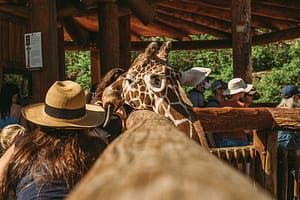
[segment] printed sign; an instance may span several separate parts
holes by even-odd
[[[33,33],[30,33],[24,34],[25,48],[25,58],[26,68],[29,69],[38,69],[43,67],[42,52],[41,33],[42,32],[37,32]]]

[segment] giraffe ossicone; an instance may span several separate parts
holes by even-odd
[[[160,49],[158,49],[158,42],[151,42],[147,47],[144,52],[139,55],[133,62],[124,76],[120,76],[117,80],[106,88],[103,93],[102,100],[104,108],[111,111],[107,113],[113,112],[109,108],[115,109],[125,103],[135,109],[144,109],[151,110],[166,117],[174,123],[174,125],[203,146],[207,148],[208,147],[204,132],[200,122],[196,119],[189,101],[180,84],[180,73],[177,67],[173,67],[168,64],[168,55],[171,49],[171,43],[167,42],[162,45]]]

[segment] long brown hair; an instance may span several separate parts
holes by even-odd
[[[2,198],[7,199],[10,191],[15,191],[17,182],[21,180],[21,178],[27,175],[31,175],[34,181],[43,183],[55,181],[64,181],[69,189],[70,189],[82,178],[105,148],[106,146],[104,142],[100,139],[89,135],[88,130],[82,129],[77,129],[71,130],[47,128],[44,128],[31,133],[19,139],[16,145],[14,154],[10,160],[6,176],[4,179],[1,190]]]

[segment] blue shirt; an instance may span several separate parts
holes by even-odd
[[[63,200],[69,194],[70,190],[63,181],[59,182],[34,182],[34,181],[30,175],[24,177],[18,182],[16,190],[16,196],[17,200]]]
[[[202,107],[206,106],[204,104],[204,97],[202,93],[196,89],[195,88],[193,89],[192,90],[188,92],[188,97],[192,103],[193,105],[193,107]]]
[[[7,120],[1,119],[0,120],[0,130],[4,128],[6,126],[12,124],[18,124],[19,122],[17,118],[13,117],[9,117],[7,118],[5,119]]]

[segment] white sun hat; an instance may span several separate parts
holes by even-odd
[[[224,95],[231,95],[236,94],[240,92],[244,92],[248,93],[253,87],[253,85],[251,84],[246,84],[242,78],[235,78],[231,80],[228,83],[228,89],[224,91]]]
[[[182,72],[182,76],[181,81],[182,85],[186,86],[195,87],[205,79],[211,73],[211,69],[210,68],[198,67],[194,67],[186,71]]]

